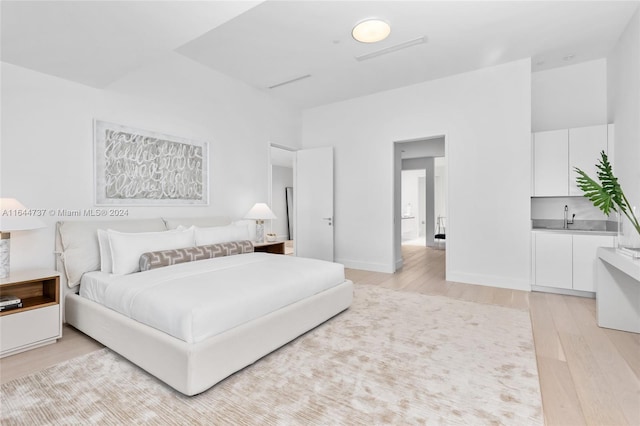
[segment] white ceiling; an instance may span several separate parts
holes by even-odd
[[[529,57],[534,71],[605,57],[638,7],[640,1],[468,1],[270,1],[46,1],[40,2],[2,1],[2,60],[11,63],[99,88],[103,88],[168,52],[176,51],[210,68],[238,79],[298,107],[306,108]],[[368,17],[383,18],[391,24],[392,32],[387,40],[371,45],[355,42],[350,34],[353,25]],[[424,35],[428,42],[364,61],[357,61],[354,57],[398,44]],[[273,85],[305,75],[312,76],[293,83],[270,89]],[[566,55],[574,55],[570,61],[562,60]]]
[[[1,3],[1,57],[2,61],[56,76],[94,87],[103,88],[133,71],[148,65],[158,58],[207,32],[261,2],[259,1],[214,2],[208,1],[3,1]]]

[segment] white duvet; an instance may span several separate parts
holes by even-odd
[[[101,304],[133,319],[190,343],[198,342],[335,286],[345,281],[343,265],[318,260],[263,253],[249,253],[192,262],[121,276],[98,272],[85,273],[81,282],[80,295]]]

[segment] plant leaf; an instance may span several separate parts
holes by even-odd
[[[596,166],[598,170],[597,173],[598,178],[602,184],[603,189],[609,194],[615,206],[618,206],[622,212],[626,212],[626,204],[623,199],[623,193],[617,178],[613,174],[611,165],[605,152],[601,151],[601,158]]]
[[[602,210],[605,215],[609,215],[612,210],[617,211],[615,207],[613,198],[607,190],[597,182],[590,177],[582,170],[574,166],[574,169],[578,175],[576,181],[579,188],[584,192],[584,196],[588,198],[595,206]]]
[[[592,203],[607,215],[613,210],[625,215],[631,222],[637,232],[640,234],[640,222],[636,216],[617,179],[613,174],[611,165],[604,150],[603,150],[598,164],[596,164],[597,172],[597,176],[601,183],[601,185],[588,176],[585,172],[575,166],[574,169],[578,175],[576,182],[578,187],[584,192],[584,196],[588,198]]]

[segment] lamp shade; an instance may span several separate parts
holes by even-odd
[[[263,220],[270,219],[276,219],[276,217],[267,204],[263,203],[256,203],[247,214],[246,214],[244,218],[247,219]]]
[[[0,198],[0,232],[6,233],[8,232],[28,230],[43,228],[47,225],[31,213],[37,213],[27,208],[17,200],[13,198]]]

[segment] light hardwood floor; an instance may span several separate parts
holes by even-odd
[[[600,328],[596,325],[595,300],[553,294],[535,293],[464,284],[445,281],[445,251],[415,246],[403,246],[404,267],[400,272],[389,274],[347,269],[347,277],[357,283],[377,285],[402,291],[444,296],[473,302],[502,306],[530,312],[546,425],[640,425],[640,335]],[[99,349],[101,345],[70,327],[65,327],[62,339],[56,344],[9,357],[0,360],[0,382],[5,382],[19,376],[37,371],[67,359]]]

